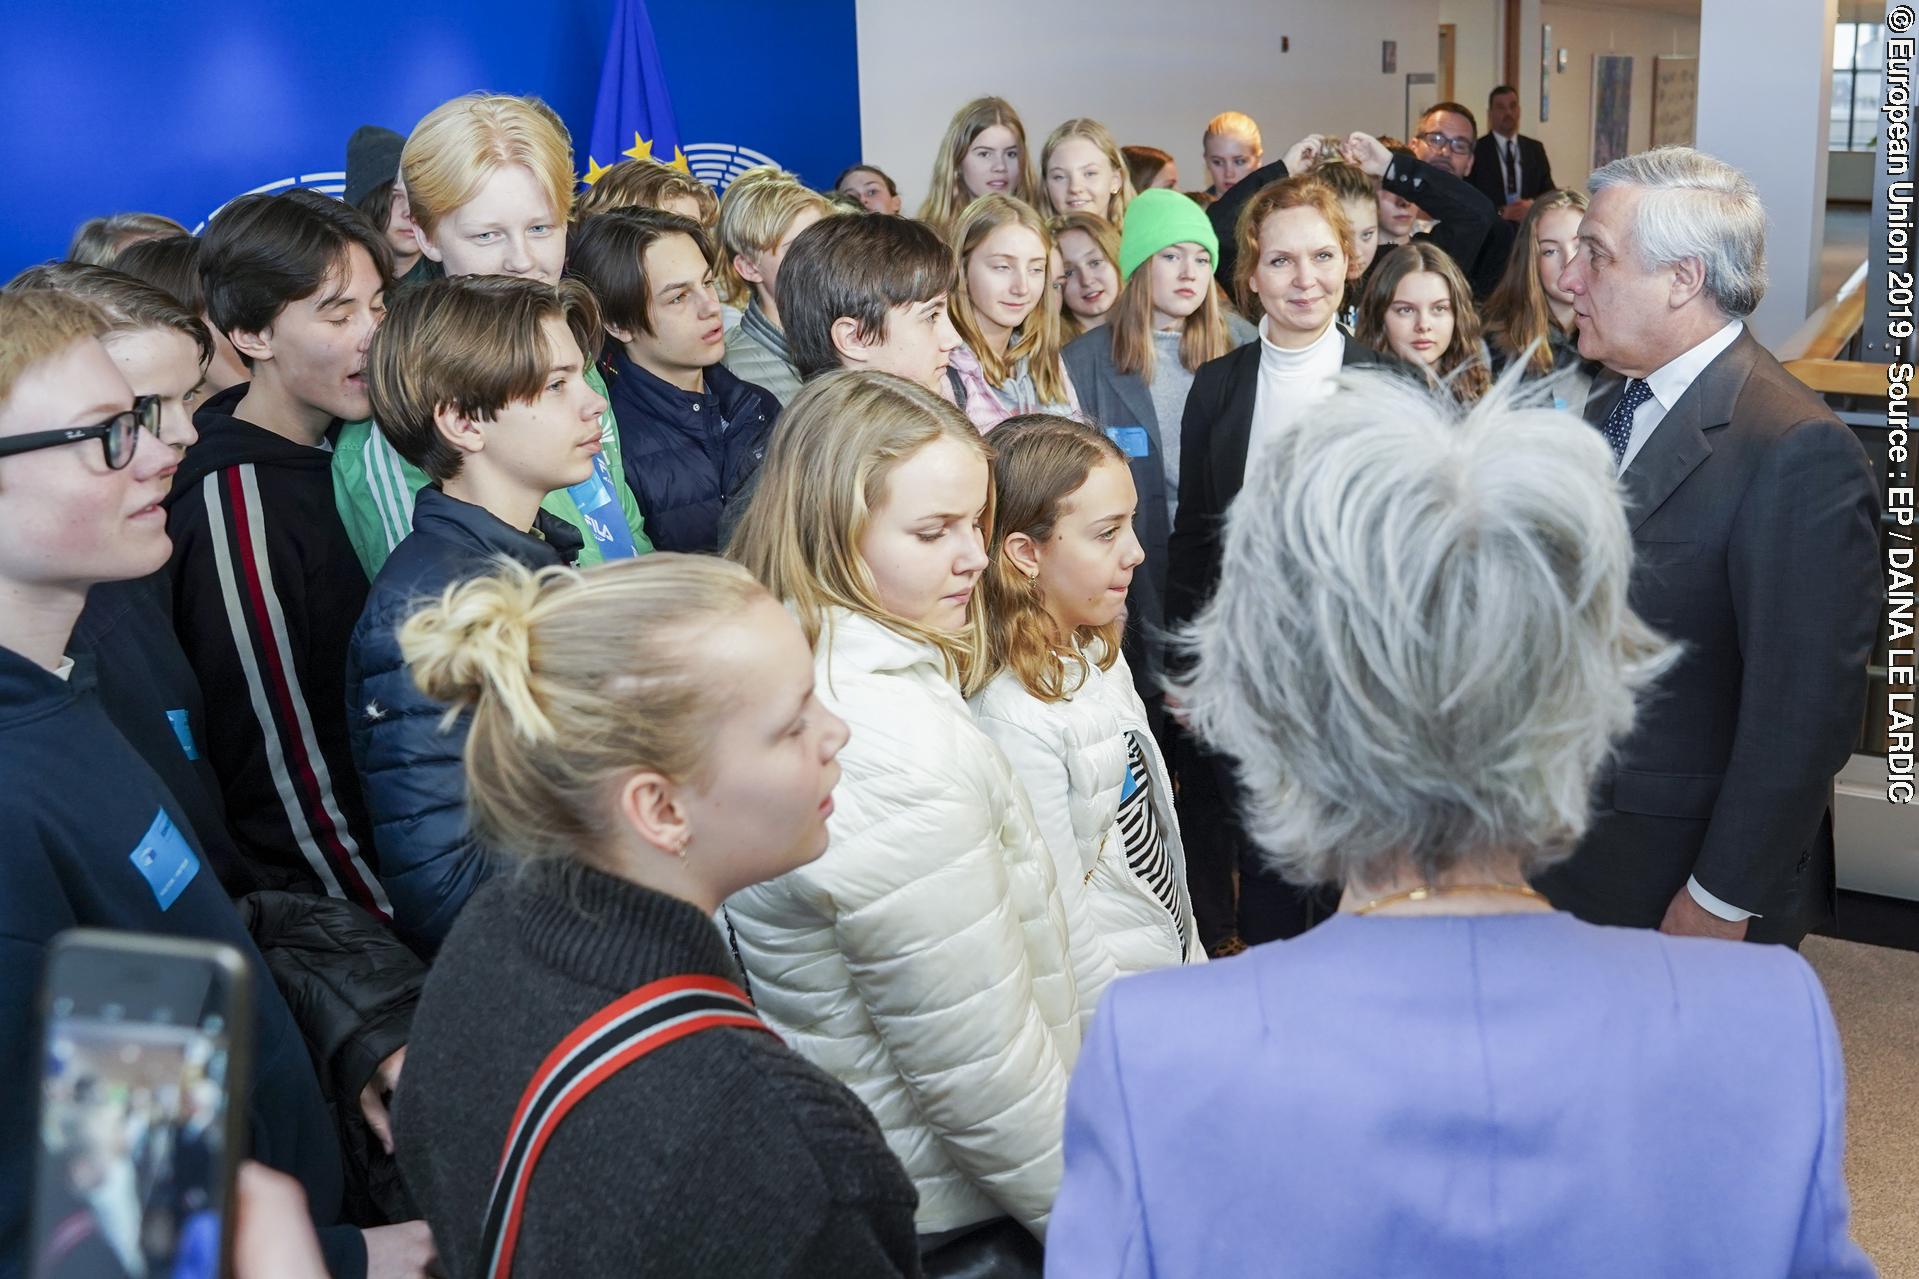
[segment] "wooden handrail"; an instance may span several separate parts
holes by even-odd
[[[1869,264],[1863,262],[1833,296],[1812,313],[1805,322],[1774,354],[1783,363],[1810,360],[1828,361],[1837,357],[1863,325],[1866,298],[1865,283]]]
[[[1824,394],[1839,394],[1884,399],[1888,390],[1889,365],[1827,358],[1802,358],[1783,362],[1783,367],[1812,390]]]

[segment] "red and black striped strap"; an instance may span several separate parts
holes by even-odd
[[[653,1050],[698,1031],[727,1026],[771,1032],[758,1018],[747,995],[731,982],[712,976],[681,976],[650,983],[609,1004],[577,1027],[542,1062],[523,1094],[509,1130],[485,1216],[480,1250],[488,1279],[508,1279],[528,1190],[536,1163],[558,1125],[578,1102],[606,1079]]]

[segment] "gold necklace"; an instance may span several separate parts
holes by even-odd
[[[1441,887],[1423,886],[1374,898],[1355,908],[1351,913],[1359,915],[1369,914],[1388,906],[1410,902],[1419,902],[1442,897],[1474,892],[1503,894],[1547,902],[1543,895],[1525,884],[1490,883],[1486,884],[1467,884]]]

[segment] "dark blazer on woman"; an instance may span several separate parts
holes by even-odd
[[[1176,518],[1169,542],[1166,618],[1171,627],[1191,621],[1210,596],[1218,577],[1221,550],[1220,535],[1226,510],[1242,486],[1258,385],[1262,344],[1256,340],[1198,369],[1181,426],[1181,471]],[[1347,337],[1342,358],[1343,367],[1374,367],[1405,372],[1405,364]]]
[[[1219,577],[1224,516],[1243,484],[1258,387],[1262,345],[1257,340],[1199,368],[1182,421],[1179,499],[1168,554],[1166,620],[1172,630],[1194,619],[1210,597]],[[1201,940],[1210,950],[1235,934],[1250,944],[1296,934],[1317,920],[1331,906],[1291,889],[1261,869],[1236,814],[1236,786],[1229,761],[1205,749],[1194,738],[1178,733],[1170,753],[1179,776],[1181,828],[1187,851],[1189,886]],[[1407,371],[1405,364],[1347,337],[1342,358],[1344,367],[1376,367]],[[1240,869],[1239,906],[1234,906],[1233,867]]]

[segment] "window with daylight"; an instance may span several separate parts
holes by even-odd
[[[1829,151],[1872,151],[1875,147],[1879,129],[1884,50],[1883,25],[1876,23],[1840,22],[1835,25]]]

